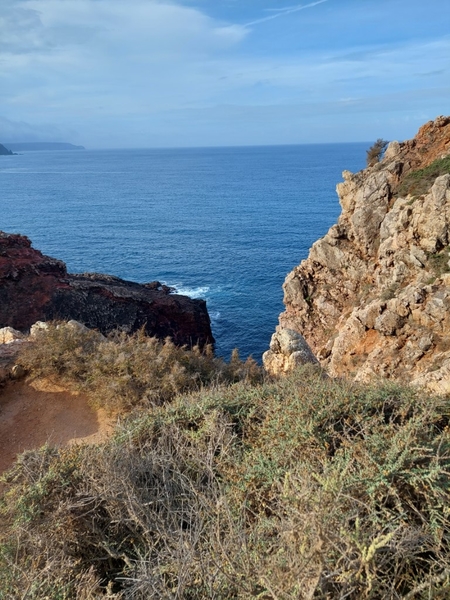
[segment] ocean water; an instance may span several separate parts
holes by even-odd
[[[310,247],[337,219],[340,209],[335,189],[344,168],[354,172],[364,167],[367,143],[261,147],[27,152],[17,156],[0,157],[0,230],[28,235],[34,246],[46,254],[64,260],[70,272],[101,272],[140,282],[158,280],[176,288],[181,293],[206,299],[216,342],[216,353],[227,358],[236,346],[242,357],[252,355],[259,361],[267,348],[283,305],[282,283],[287,273],[307,255]]]

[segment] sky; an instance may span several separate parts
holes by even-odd
[[[92,148],[125,148],[292,144],[406,139],[413,136],[421,124],[442,114],[450,114],[450,0],[306,0],[300,4],[293,0],[0,0],[0,143],[19,141],[66,141]]]

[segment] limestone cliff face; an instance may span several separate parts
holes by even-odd
[[[337,185],[342,211],[338,221],[325,236],[313,245],[307,258],[287,276],[284,285],[285,312],[280,315],[279,331],[292,330],[303,335],[314,353],[333,376],[350,375],[361,381],[380,376],[406,380],[425,385],[437,392],[450,392],[450,173],[450,117],[441,117],[423,126],[414,139],[403,143],[391,142],[382,161],[374,166],[355,174],[344,171],[344,182]],[[277,363],[272,350],[264,356],[267,370],[280,372],[284,368],[273,368]],[[434,177],[440,168],[444,174]]]

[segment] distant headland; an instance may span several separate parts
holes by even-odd
[[[13,151],[39,151],[62,150],[85,150],[84,146],[78,145],[74,145],[69,143],[57,142],[12,142],[7,144],[8,148]]]
[[[13,155],[14,153],[12,151],[1,144],[0,145],[0,155]]]

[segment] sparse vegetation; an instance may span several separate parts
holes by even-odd
[[[447,247],[435,253],[429,253],[427,257],[428,258],[428,262],[435,276],[435,277],[439,277],[445,273],[450,271],[450,267],[449,264],[450,260],[449,247]]]
[[[194,600],[261,599],[442,599],[450,597],[450,433],[449,429],[450,399],[429,398],[420,391],[392,384],[365,386],[330,380],[318,368],[304,367],[277,382],[244,375],[244,380],[225,384],[224,365],[218,362],[213,377],[208,362],[207,388],[201,375],[193,378],[199,390],[169,395],[172,402],[163,404],[144,402],[145,410],[132,413],[108,443],[100,446],[71,447],[59,450],[48,448],[23,454],[3,479],[4,490],[0,506],[0,598],[144,600],[150,598]],[[113,365],[121,351],[127,354],[127,373],[139,373],[146,365],[121,337],[93,344]],[[113,368],[91,379],[88,365],[71,369],[70,378],[98,390],[97,377],[113,377]],[[178,364],[183,357],[186,374],[199,357],[189,359],[170,349],[166,342],[155,355]],[[49,352],[39,371],[69,375],[58,356]],[[146,354],[147,343],[138,336],[133,340]],[[38,368],[28,354],[28,368]]]
[[[436,178],[442,175],[450,173],[450,156],[448,156],[443,158],[437,159],[425,168],[413,171],[407,174],[404,178],[398,190],[398,196],[405,196],[409,194],[416,197],[427,193],[433,184]]]
[[[380,161],[383,154],[389,142],[380,138],[378,138],[374,144],[367,150],[367,154],[366,161],[368,167],[373,166]]]
[[[386,301],[387,301],[395,297],[397,292],[399,288],[399,284],[394,283],[385,288],[381,294],[381,300]]]

